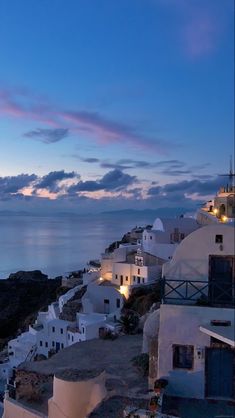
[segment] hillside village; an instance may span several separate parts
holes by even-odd
[[[143,418],[152,417],[211,418],[222,410],[232,417],[235,406],[235,368],[234,308],[235,300],[235,244],[234,240],[235,214],[235,187],[231,185],[220,189],[215,198],[199,209],[195,218],[182,216],[170,219],[157,218],[151,226],[134,228],[125,239],[111,246],[101,255],[100,262],[91,266],[79,277],[63,277],[62,284],[67,290],[43,312],[39,311],[35,322],[29,325],[29,329],[8,342],[8,357],[0,366],[0,379],[6,383],[3,418],[27,417],[36,418],[135,417]]]

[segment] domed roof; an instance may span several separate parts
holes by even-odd
[[[156,218],[153,224],[152,230],[164,231],[164,228],[163,223],[160,218]]]

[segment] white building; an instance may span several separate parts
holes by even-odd
[[[161,277],[161,270],[162,262],[156,257],[144,252],[140,248],[132,254],[128,254],[125,261],[117,261],[113,263],[112,270],[112,283],[119,286],[134,286],[138,285],[149,284],[155,281]]]
[[[180,218],[163,219],[157,218],[154,222],[152,228],[145,229],[143,233],[142,243],[143,251],[147,253],[151,254],[165,261],[171,258],[178,244],[188,235],[195,230],[199,228],[199,225],[195,219],[186,217],[178,217]]]
[[[235,399],[235,389],[234,385],[235,377],[235,333],[234,313],[235,299],[235,228],[221,223],[215,223],[198,229],[184,239],[177,248],[172,259],[163,266],[164,288],[163,299],[164,303],[160,306],[159,321],[158,349],[156,344],[157,379],[163,377],[168,380],[167,393],[171,395],[192,398],[214,398]]]
[[[89,275],[90,280],[86,280],[91,283],[87,285],[87,289],[81,300],[82,307],[82,311],[77,313],[75,321],[67,321],[59,318],[65,304],[74,296],[77,291],[81,290],[82,285],[77,286],[60,297],[58,302],[55,302],[48,306],[48,310],[44,312],[39,312],[35,324],[29,326],[29,330],[8,343],[9,365],[7,362],[4,367],[5,374],[8,374],[8,368],[12,369],[25,361],[30,361],[37,355],[43,355],[47,357],[51,354],[77,342],[83,341],[99,337],[99,329],[107,326],[109,328],[111,323],[115,329],[115,322],[120,316],[120,312],[123,305],[123,297],[119,291],[113,286],[105,286],[99,280],[99,285],[92,282],[97,280],[97,273]]]
[[[213,200],[211,200],[203,207],[197,212],[197,221],[201,224],[217,223],[221,223],[234,224],[235,218],[235,186],[231,184],[221,188]],[[231,173],[231,178],[235,175]]]
[[[124,262],[126,261],[129,254],[133,254],[133,252],[137,251],[138,248],[140,248],[140,244],[119,244],[121,245],[112,252],[108,252],[101,254],[101,269],[100,273],[101,277],[105,280],[112,280],[113,272],[113,264],[119,262]]]

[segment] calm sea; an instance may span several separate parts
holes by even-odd
[[[117,214],[62,217],[9,216],[3,215],[0,216],[0,279],[7,278],[10,273],[20,270],[31,270],[38,269],[52,277],[83,268],[89,260],[100,258],[100,255],[109,244],[114,241],[120,239],[122,235],[137,225],[143,226],[154,221],[149,215],[125,213],[121,215]]]

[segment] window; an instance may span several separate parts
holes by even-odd
[[[70,334],[68,332],[68,340],[70,340]]]
[[[145,283],[145,279],[143,277],[142,279],[142,283]]]
[[[216,235],[215,238],[215,243],[219,243],[222,244],[223,242],[223,235]]]
[[[125,277],[126,281],[128,281],[128,276]]]
[[[120,279],[123,280],[123,275],[120,275]]]
[[[41,340],[40,342],[40,346],[44,345],[43,344]]]
[[[84,335],[85,331],[85,328],[83,326],[82,328],[82,332]]]
[[[190,345],[173,345],[173,368],[193,369],[193,365],[194,347]]]
[[[118,275],[116,273],[115,275],[115,279],[117,280],[118,279]]]
[[[61,344],[61,348],[63,349],[64,348],[64,344],[62,342]]]
[[[144,240],[146,240],[146,235],[144,235]]]
[[[136,274],[140,275],[140,269],[138,267],[138,273]]]
[[[136,276],[133,276],[133,280],[135,283],[136,279]]]
[[[74,341],[74,337],[72,335],[72,343]]]
[[[142,278],[138,277],[137,278],[138,284],[140,284],[140,279]]]
[[[52,341],[52,347],[56,346],[55,345],[55,341]]]
[[[180,234],[180,238],[182,241],[185,237],[185,234],[183,233]]]
[[[55,332],[55,327],[53,325],[52,330],[52,332]]]
[[[63,328],[61,328],[60,331],[61,334],[63,334]]]
[[[152,240],[152,236],[150,236],[150,240]]]
[[[120,308],[120,299],[118,299],[120,298],[116,299],[116,307],[119,308]]]
[[[47,349],[48,345],[48,342],[45,342],[45,346]]]

